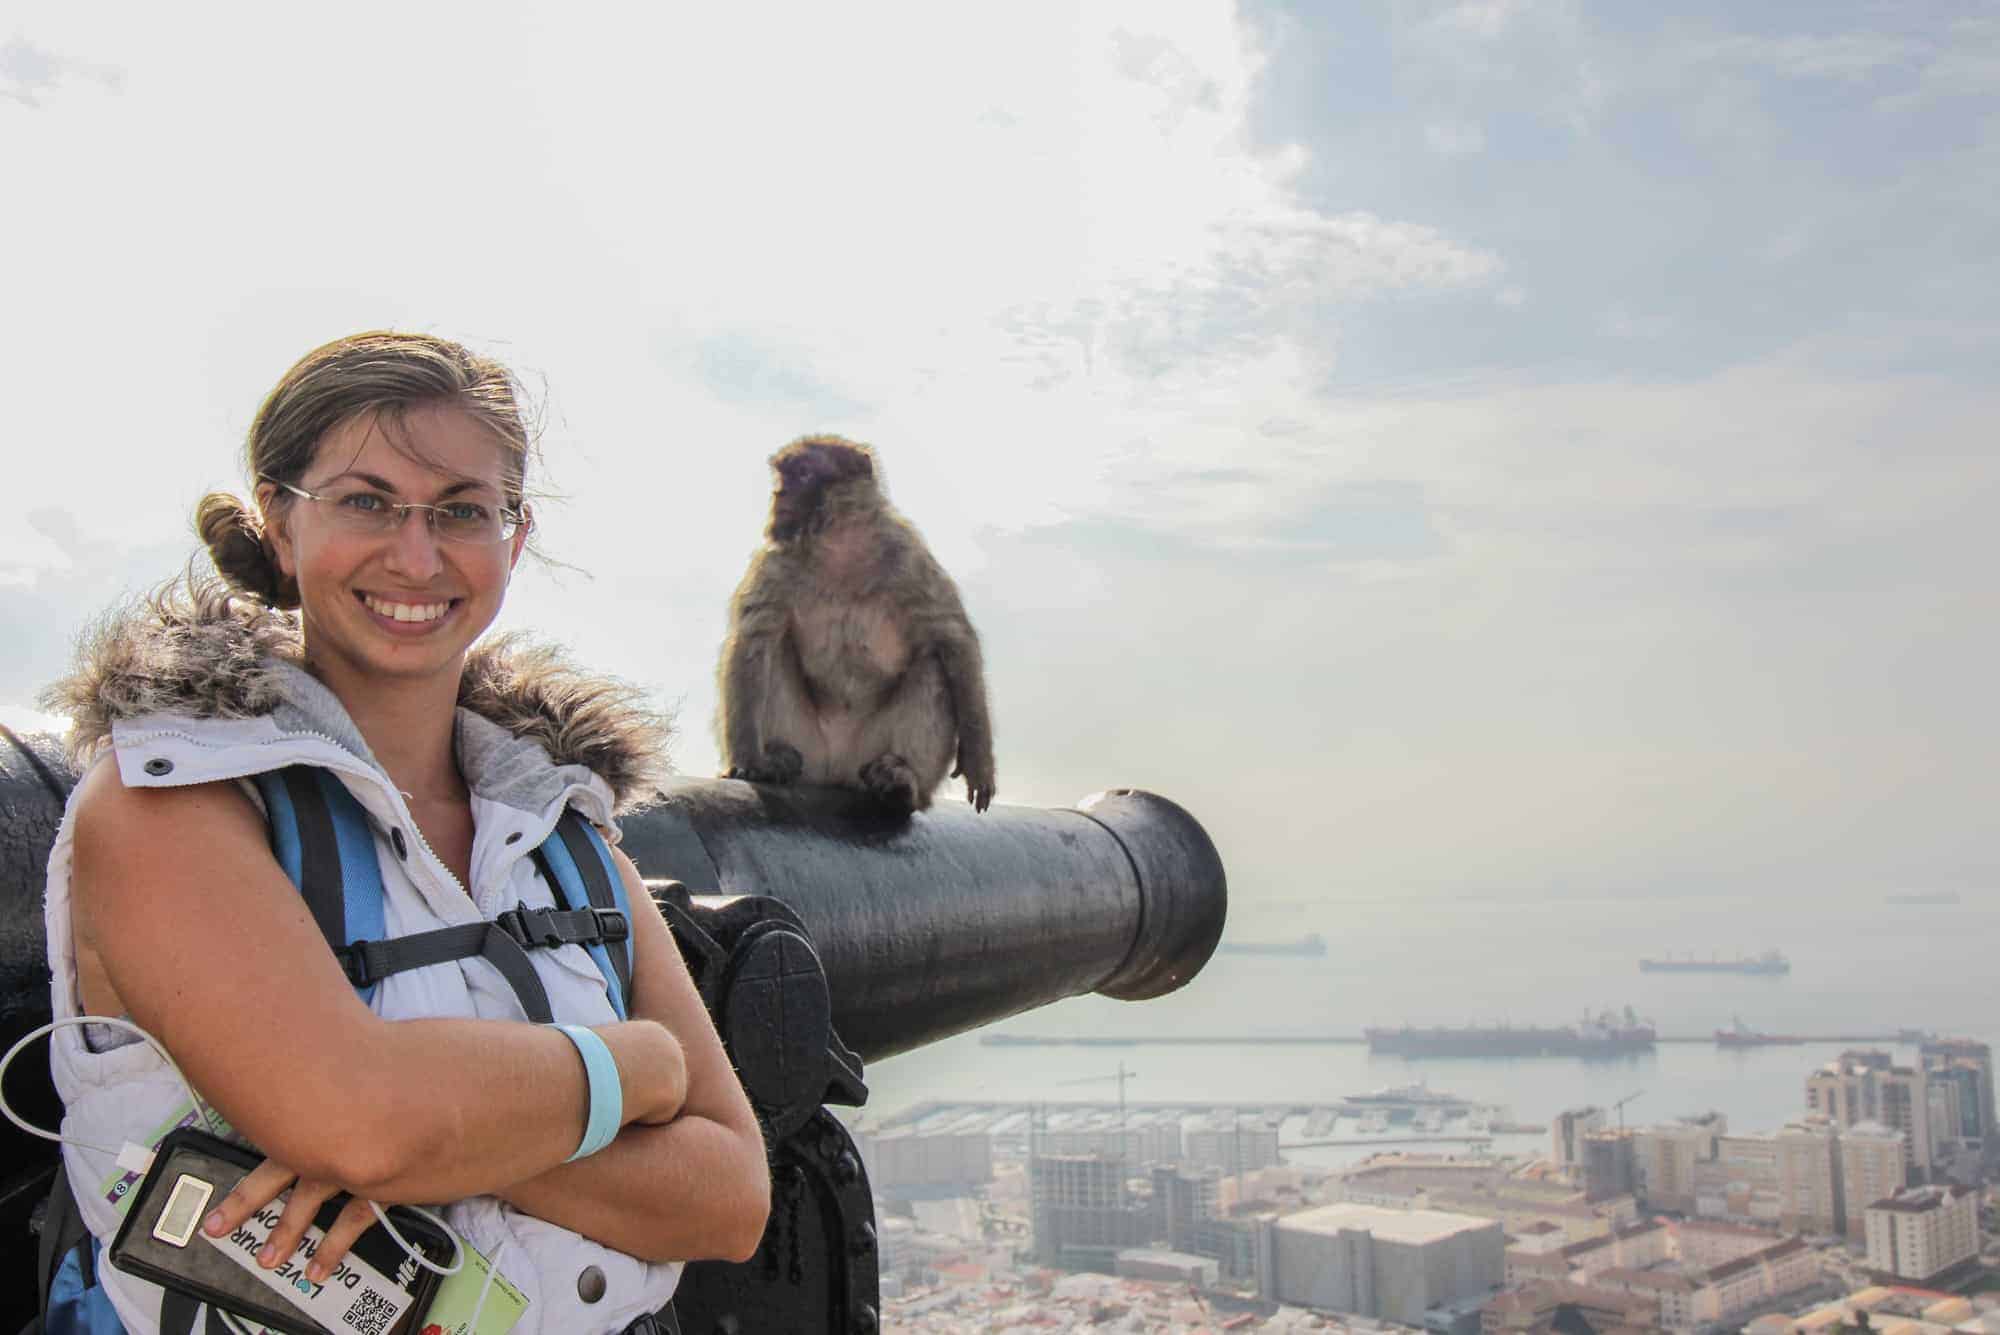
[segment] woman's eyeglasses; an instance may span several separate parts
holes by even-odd
[[[384,536],[399,530],[409,513],[422,511],[434,534],[441,540],[472,545],[492,545],[509,540],[528,519],[524,512],[473,500],[451,500],[435,504],[398,502],[378,491],[363,486],[319,494],[272,478],[263,479],[298,497],[321,505],[332,524],[359,535]]]

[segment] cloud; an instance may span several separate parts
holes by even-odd
[[[97,65],[65,57],[43,48],[17,33],[0,42],[0,97],[33,109],[40,109],[46,105],[47,99],[71,81],[89,82],[113,94],[123,90],[124,72],[113,67]]]
[[[1486,144],[1484,129],[1476,123],[1440,122],[1426,126],[1424,132],[1425,143],[1434,152],[1447,156],[1460,156],[1480,152]]]
[[[1994,746],[1984,572],[2000,562],[1991,528],[1993,166],[1974,33],[1910,18],[1870,39],[1865,7],[1833,5],[1800,30],[1726,7],[1601,13],[1565,3],[1360,7],[1247,1],[970,10],[918,4],[788,12],[783,44],[761,13],[645,11],[610,19],[527,6],[471,28],[442,11],[412,10],[393,49],[339,24],[281,68],[257,57],[291,22],[253,7],[197,32],[150,11],[61,46],[143,73],[120,100],[52,95],[12,169],[22,189],[61,205],[16,217],[21,254],[0,347],[10,381],[14,515],[0,526],[0,618],[23,629],[0,668],[0,704],[25,705],[94,609],[179,567],[193,498],[238,471],[231,453],[260,397],[299,350],[356,327],[430,328],[500,353],[552,387],[544,539],[593,578],[523,569],[506,616],[681,707],[684,768],[712,770],[712,675],[727,599],[760,532],[771,449],[813,427],[850,430],[880,447],[898,499],[960,582],[989,647],[1007,800],[1065,803],[1106,784],[1143,783],[1187,803],[1219,837],[1244,901],[1337,878],[1389,894],[1513,884],[1656,893],[1684,886],[1826,885],[1992,861],[1977,800]],[[491,153],[383,155],[415,125],[473,125]],[[402,96],[355,100],[356,70]],[[1894,103],[1926,85],[1964,101]]]

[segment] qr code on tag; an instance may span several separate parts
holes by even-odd
[[[399,1306],[370,1287],[364,1290],[343,1315],[342,1320],[345,1327],[359,1335],[384,1335],[399,1312]]]

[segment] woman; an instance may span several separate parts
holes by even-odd
[[[480,955],[396,973],[358,994],[276,857],[254,777],[299,764],[330,771],[365,812],[381,874],[387,936],[402,936],[555,903],[532,854],[569,809],[614,839],[613,812],[650,796],[665,732],[625,688],[584,678],[545,650],[472,646],[496,615],[531,528],[523,496],[530,445],[514,380],[500,365],[430,336],[369,332],[316,349],[290,370],[260,409],[247,441],[255,509],[227,495],[205,498],[196,521],[232,594],[197,581],[99,629],[52,700],[75,720],[70,742],[86,774],[72,798],[50,860],[47,918],[56,1016],[125,1014],[165,1045],[195,1088],[266,1159],[205,1223],[218,1236],[287,1189],[291,1193],[262,1264],[287,1258],[319,1205],[338,1190],[355,1195],[311,1262],[317,1279],[375,1218],[365,1202],[449,1202],[449,1224],[528,1297],[517,1332],[620,1332],[667,1304],[684,1259],[749,1257],[762,1237],[769,1191],[760,1132],[671,938],[630,860],[612,850],[632,912],[629,1019],[620,1021],[609,981],[582,945],[527,951],[555,1021],[589,1027],[576,1037],[528,1019],[518,984]],[[146,1044],[69,1027],[51,1040],[66,1137],[153,1144],[186,1108],[180,1083]],[[65,1168],[84,1221],[100,1244],[115,1234],[122,1195],[110,1156],[66,1143]],[[587,1073],[591,1033],[614,1060],[623,1100],[615,1140],[570,1163],[604,1088]],[[163,1291],[103,1264],[96,1273],[126,1330],[161,1330]]]

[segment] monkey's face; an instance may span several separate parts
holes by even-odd
[[[815,512],[828,478],[826,469],[811,455],[798,454],[773,461],[774,478],[769,535],[774,541],[787,542],[797,537]]]
[[[839,436],[802,437],[770,458],[775,480],[768,537],[786,543],[808,529],[822,510],[827,488],[837,483],[863,482],[874,487],[876,475],[871,451]]]

